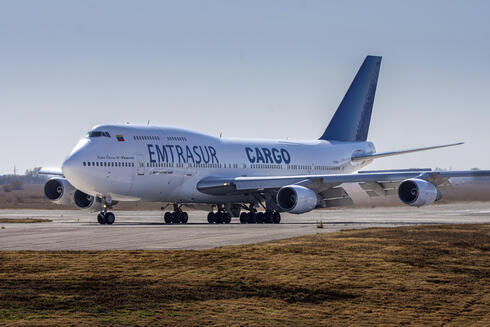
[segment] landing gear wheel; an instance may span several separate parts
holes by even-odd
[[[175,212],[173,213],[172,214],[172,223],[178,224],[179,222],[180,224],[181,218],[181,213],[179,212]]]
[[[242,224],[246,224],[248,220],[248,214],[246,212],[242,212],[240,215],[240,223]]]
[[[112,225],[114,223],[115,219],[115,215],[111,212],[106,212],[104,216],[107,224]]]
[[[105,224],[107,223],[104,213],[103,214],[102,212],[97,215],[97,220],[99,223],[100,224]]]
[[[254,212],[250,212],[252,213],[249,213],[247,219],[248,217],[247,222],[250,224],[255,224],[256,222],[256,214]]]
[[[223,213],[221,212],[217,212],[215,215],[215,222],[216,224],[220,224],[223,223]]]
[[[227,213],[222,214],[224,215],[224,219],[223,220],[225,224],[229,224],[231,221],[231,214],[227,212]]]
[[[264,223],[264,213],[262,212],[258,212],[256,215],[256,223],[260,224]]]
[[[173,215],[169,212],[166,212],[164,215],[164,220],[166,224],[170,224],[172,222],[172,218],[171,215]]]
[[[182,224],[186,224],[188,221],[188,216],[187,212],[182,212],[181,215],[180,221]]]
[[[213,212],[209,212],[207,218],[209,224],[213,224],[215,221],[215,214]]]
[[[271,222],[272,224],[273,214],[273,213],[269,211],[267,211],[266,213],[265,211],[264,218],[264,223],[270,224]]]
[[[273,214],[273,223],[278,224],[280,223],[281,219],[280,213],[276,211]]]

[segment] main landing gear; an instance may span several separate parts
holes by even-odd
[[[175,211],[171,212],[166,212],[165,211],[164,218],[165,223],[170,224],[170,223],[177,224],[181,224],[179,223],[186,224],[188,221],[188,214],[180,209],[182,208],[178,204],[174,204],[173,206]]]
[[[111,225],[114,223],[115,219],[115,215],[111,212],[100,212],[97,216],[97,221],[101,224],[107,224]]]
[[[243,212],[240,215],[240,223],[245,224],[256,224],[254,223],[260,224],[264,223],[271,224],[269,223],[279,224],[281,220],[280,212],[276,211],[256,212],[255,210],[251,210],[249,213]]]
[[[215,213],[212,211],[209,212],[207,218],[209,224],[223,224],[221,223],[229,224],[231,221],[231,214],[227,211],[226,211],[222,205],[218,205],[218,211]]]

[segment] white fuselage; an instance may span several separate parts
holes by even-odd
[[[78,189],[90,195],[113,198],[113,200],[130,201],[142,200],[159,202],[198,203],[222,203],[246,200],[243,195],[229,196],[217,196],[201,193],[196,186],[205,177],[275,176],[346,174],[355,172],[371,161],[352,163],[351,158],[354,153],[375,153],[375,148],[371,142],[330,142],[322,140],[302,141],[278,140],[255,140],[218,138],[182,129],[163,127],[120,125],[101,125],[94,128],[88,135],[79,142],[62,166],[63,173],[71,184]]]

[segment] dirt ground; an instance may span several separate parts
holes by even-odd
[[[346,231],[329,234],[321,234],[259,244],[227,247],[198,251],[111,251],[87,252],[0,252],[0,324],[10,326],[37,325],[41,326],[82,325],[118,326],[131,325],[204,326],[311,326],[374,325],[490,326],[490,225],[439,225]]]

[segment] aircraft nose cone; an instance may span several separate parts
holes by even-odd
[[[64,175],[69,181],[79,179],[82,172],[83,159],[83,155],[86,150],[88,144],[85,140],[81,140],[73,150],[64,161],[62,164],[62,171]]]
[[[62,164],[62,171],[64,175],[65,176],[69,179],[75,175],[76,175],[77,169],[82,164],[79,159],[79,155],[78,151],[75,151],[70,154],[65,160]]]

